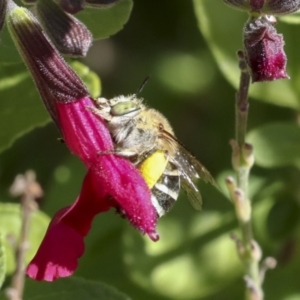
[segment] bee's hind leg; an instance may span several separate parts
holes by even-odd
[[[121,148],[117,148],[113,149],[104,151],[100,151],[96,154],[101,155],[105,155],[114,154],[130,160],[131,161],[136,161],[137,157],[138,157],[138,153],[135,151],[131,149]]]

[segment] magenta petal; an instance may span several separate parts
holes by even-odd
[[[94,217],[101,212],[104,212],[110,209],[111,205],[111,201],[107,200],[109,199],[105,186],[105,182],[96,181],[95,175],[93,171],[89,170],[84,180],[82,187],[81,192],[79,196],[73,205],[66,210],[61,216],[58,221],[74,229],[79,235],[85,236],[89,232]]]
[[[36,255],[26,269],[26,274],[33,279],[38,280],[52,281],[58,278],[70,276],[75,270],[78,264],[77,260],[84,252],[84,246],[83,237],[71,228],[60,223],[49,226],[47,233]]]
[[[277,32],[272,23],[265,18],[261,18],[249,21],[244,30],[244,42],[246,58],[247,63],[250,69],[253,82],[269,81],[286,78],[289,78],[286,69],[287,58],[284,49],[284,43],[283,36]]]
[[[70,103],[64,103],[58,102],[56,103],[58,115],[58,119],[60,120],[61,128],[66,143],[72,152],[80,157],[84,162],[88,168],[94,163],[95,156],[101,151],[113,149],[113,146],[110,134],[103,121],[97,116],[89,110],[89,107],[94,107],[95,105],[93,101],[88,97],[85,97]]]
[[[107,193],[112,196],[119,205],[124,211],[129,221],[138,229],[143,233],[146,233],[151,239],[157,241],[159,237],[156,231],[157,214],[150,200],[150,191],[148,187],[138,171],[132,164],[122,158],[115,155],[103,155],[98,157],[98,160],[91,169],[94,173],[96,182],[104,182]]]
[[[90,229],[92,221],[96,214],[102,211],[106,211],[110,208],[106,199],[107,198],[102,189],[95,189],[93,186],[94,182],[93,173],[88,172],[84,180],[81,192],[75,203],[71,207],[67,207],[62,209],[56,213],[51,222],[44,238],[35,256],[28,266],[26,272],[30,277],[36,280],[41,280],[52,281],[58,278],[70,276],[76,269],[78,264],[77,260],[81,257],[84,251],[84,238]]]

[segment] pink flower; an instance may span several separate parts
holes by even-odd
[[[7,24],[21,55],[30,71],[46,107],[60,130],[65,142],[72,152],[84,162],[88,170],[84,180],[80,194],[73,205],[64,208],[56,213],[49,226],[43,241],[35,256],[27,267],[26,272],[32,279],[52,281],[60,277],[70,276],[77,269],[78,260],[84,252],[84,237],[88,234],[94,217],[98,214],[106,211],[113,207],[123,212],[131,224],[154,240],[159,239],[156,229],[157,214],[150,200],[150,191],[142,177],[132,164],[120,157],[112,154],[100,155],[101,152],[113,149],[113,144],[109,133],[102,119],[91,112],[88,108],[95,104],[88,94],[87,89],[71,68],[67,65],[58,52],[44,34],[37,21],[29,11],[23,8],[10,5],[7,17]]]
[[[246,60],[250,70],[253,82],[270,81],[285,78],[289,78],[286,71],[287,58],[283,48],[284,44],[283,36],[277,33],[272,21],[265,16],[259,18],[250,20],[246,25],[244,31],[244,47]]]

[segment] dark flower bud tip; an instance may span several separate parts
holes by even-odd
[[[246,11],[250,13],[266,14],[275,15],[283,15],[292,13],[300,9],[300,0],[222,0],[227,4],[234,8],[239,9]]]
[[[60,0],[59,2],[59,6],[66,12],[72,14],[74,14],[84,9],[84,0]]]
[[[284,44],[283,36],[277,32],[271,21],[265,17],[260,17],[260,18],[251,20],[247,23],[244,29],[244,42],[245,58],[250,69],[253,82],[268,81],[285,78],[289,78],[286,72],[286,56],[283,48]]]
[[[25,8],[14,6],[7,15],[7,26],[21,55],[26,63],[40,92],[48,99],[52,97],[58,101],[65,102],[71,102],[75,99],[79,99],[89,94],[85,86],[75,73],[65,62],[46,36],[35,17]],[[44,104],[48,107],[50,102]]]
[[[75,57],[82,57],[86,55],[88,50],[92,43],[93,38],[90,32],[85,25],[71,15],[63,11],[57,4],[52,1],[44,1],[39,0],[36,5],[36,9],[38,17],[44,28],[55,45],[56,47],[62,54]]]

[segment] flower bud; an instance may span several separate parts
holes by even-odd
[[[233,177],[230,176],[226,178],[225,182],[229,193],[230,199],[231,200],[233,200],[234,196],[235,189],[237,188],[236,183]]]
[[[66,12],[72,14],[74,14],[84,9],[84,0],[60,0],[59,2],[59,6]]]
[[[251,19],[244,28],[244,47],[245,57],[251,73],[252,82],[270,81],[285,78],[289,78],[286,72],[286,65],[287,59],[283,48],[284,44],[283,36],[277,32],[272,22],[266,16],[255,19]]]
[[[88,50],[92,43],[92,36],[86,26],[77,19],[71,15],[63,11],[57,4],[52,1],[47,1],[39,0],[36,5],[36,9],[37,15],[44,28],[55,45],[59,51],[63,54],[75,57],[81,57],[86,55]]]
[[[235,207],[237,217],[239,221],[244,223],[249,221],[251,217],[251,208],[250,201],[246,199],[244,192],[241,189],[237,188],[236,188],[233,194],[233,200]]]
[[[254,240],[252,240],[251,243],[251,256],[252,260],[259,262],[261,260],[262,256],[262,251],[258,243]]]
[[[56,123],[58,124],[57,114],[54,99],[61,102],[68,103],[86,96],[88,92],[82,81],[78,77],[75,73],[64,61],[42,30],[37,20],[27,9],[14,5],[10,5],[6,23],[8,28],[21,55],[28,67],[32,75],[36,85],[49,112]]]
[[[253,146],[251,144],[247,143],[245,143],[242,147],[242,156],[244,161],[246,165],[250,168],[254,165],[255,158],[254,157],[253,150]]]
[[[266,0],[263,9],[262,8],[263,13],[267,14],[276,15],[284,15],[289,14],[295,12],[300,9],[300,0]]]
[[[253,13],[261,15],[263,14],[272,15],[283,15],[292,13],[300,9],[300,0],[223,0],[225,3],[234,8],[246,11],[253,14]]]

